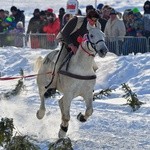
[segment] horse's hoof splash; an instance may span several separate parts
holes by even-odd
[[[45,114],[45,110],[38,110],[36,114],[36,116],[38,119],[42,119],[43,118]]]
[[[86,122],[86,119],[84,118],[84,114],[83,116],[81,112],[80,112],[77,117],[77,119],[81,122]]]

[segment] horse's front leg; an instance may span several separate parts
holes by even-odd
[[[63,96],[59,101],[59,105],[61,112],[61,117],[62,121],[60,126],[59,135],[58,134],[59,138],[61,138],[65,137],[68,130],[68,128],[70,117],[70,112],[71,98]]]
[[[40,107],[36,114],[36,115],[38,119],[42,119],[44,117],[46,109],[45,108],[45,99],[43,94],[40,95],[41,102]]]
[[[81,113],[78,114],[77,119],[82,122],[88,121],[86,120],[92,115],[93,111],[93,92],[91,92],[87,95],[83,96],[83,97],[85,101],[86,106],[86,110],[84,115]]]

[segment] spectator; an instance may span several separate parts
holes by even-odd
[[[39,33],[41,33],[40,36],[39,40],[40,42],[40,48],[42,48],[47,49],[47,45],[45,44],[47,44],[46,40],[47,40],[45,33],[43,30],[43,28],[47,23],[46,15],[45,11],[41,11],[40,14],[40,20],[39,29]]]
[[[98,3],[97,9],[100,15],[102,14],[102,9],[104,5],[101,3],[99,5]]]
[[[138,29],[139,31],[143,31],[144,30],[143,17],[138,8],[136,8],[136,7],[132,9],[134,16],[134,27],[137,33]]]
[[[107,38],[107,42],[109,43],[108,45],[110,52],[116,53],[116,45],[117,37],[121,36],[125,36],[126,32],[125,26],[123,20],[120,20],[117,15],[117,11],[113,9],[112,9],[110,13],[110,18],[107,22],[106,25],[104,32]],[[120,41],[122,40],[124,39],[120,39]]]
[[[15,22],[16,24],[20,21],[24,22],[23,23],[24,28],[25,26],[25,18],[24,11],[19,9],[15,6],[12,6],[11,9],[10,9],[12,14],[10,15],[15,18]]]
[[[102,11],[101,18],[102,18],[108,21],[108,20],[110,17],[110,12],[112,8],[108,5],[104,5],[102,9]]]
[[[2,9],[0,9],[0,47],[2,47],[4,42],[4,37],[3,33],[6,29],[5,28],[4,21],[6,17],[5,15],[5,11]]]
[[[14,20],[10,17],[6,17],[4,21],[4,25],[3,23],[4,27],[4,31],[2,32],[6,34],[4,34],[4,39],[5,43],[4,41],[4,46],[12,46],[14,42],[14,35],[13,37],[10,33],[12,29],[13,30],[15,28],[14,24]]]
[[[62,30],[63,24],[63,17],[65,13],[65,10],[62,6],[59,10],[59,14],[58,15],[60,22],[60,27]]]
[[[31,48],[40,48],[39,39],[39,35],[36,35],[36,33],[39,33],[40,19],[40,11],[37,7],[36,9],[34,9],[33,16],[29,21],[28,27],[27,30],[28,37],[31,32],[30,41],[31,39]],[[27,40],[28,42],[29,37]]]
[[[0,33],[4,31],[4,21],[6,17],[5,15],[5,11],[2,9],[0,9]]]
[[[143,8],[144,12],[143,18],[144,28],[144,33],[147,38],[150,37],[150,1],[146,1],[144,4]]]
[[[135,8],[129,12],[128,13],[127,17],[128,17],[125,24],[127,33],[125,34],[128,36],[136,36],[136,32],[139,30],[143,30],[144,29],[143,25],[143,21],[142,16],[138,9],[136,8]]]
[[[24,34],[25,30],[23,26],[23,22],[19,21],[17,24],[15,29],[10,31],[10,35],[11,33],[14,38],[14,46],[19,47],[23,47],[23,43],[24,39],[23,41],[24,36],[23,32]]]
[[[60,23],[59,18],[56,17],[56,14],[54,14],[52,9],[48,9],[47,12],[47,23],[43,28],[43,30],[46,34],[47,32],[47,40],[48,46],[50,49],[54,49],[58,46],[58,42],[56,41],[56,37],[57,35],[60,30]]]

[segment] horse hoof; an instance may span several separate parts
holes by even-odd
[[[86,122],[86,119],[84,118],[84,114],[83,116],[81,112],[80,112],[77,117],[77,119],[81,122]]]
[[[45,114],[45,110],[38,110],[36,114],[36,115],[38,119],[42,119],[43,118]]]

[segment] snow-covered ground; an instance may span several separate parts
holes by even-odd
[[[76,118],[77,114],[84,111],[84,103],[80,97],[76,98],[72,103],[71,108],[71,118],[67,136],[71,138],[74,150],[150,150],[150,80],[150,53],[124,56],[119,57],[109,52],[105,58],[99,58],[97,55],[95,59],[99,67],[97,71],[97,81],[95,87],[95,92],[108,88],[116,89],[112,92],[110,97],[104,97],[101,99],[97,99],[93,102],[94,106],[94,112],[87,122],[81,124]],[[16,132],[19,132],[23,135],[32,135],[37,139],[42,150],[47,150],[47,142],[52,142],[56,140],[61,118],[58,103],[59,95],[58,97],[46,100],[46,107],[47,109],[45,117],[41,120],[36,119],[36,113],[39,107],[40,103],[36,81],[36,77],[26,78],[24,82],[25,86],[20,95],[13,97],[10,100],[0,99],[0,118],[4,117],[13,118]],[[50,51],[41,49],[33,50],[29,48],[24,48],[6,47],[4,48],[0,48],[0,73],[2,77],[14,77],[19,76],[19,72],[22,67],[25,75],[31,75],[35,74],[34,69],[34,63],[39,56],[46,56]],[[28,0],[24,0],[24,3],[16,0],[9,2],[8,8],[11,2],[25,8],[30,14],[32,9],[38,7],[40,8],[53,7],[57,10],[67,2],[62,0],[57,3],[53,4],[53,0],[45,1],[45,3],[41,0],[32,0],[32,3]],[[134,112],[132,112],[130,107],[124,104],[128,101],[121,97],[125,94],[122,89],[121,84],[124,83],[128,84],[137,95],[140,101],[144,102],[140,109]],[[124,1],[118,0],[110,0],[109,2],[105,0],[101,0],[100,2],[109,4],[118,9],[123,10],[128,7],[139,7],[142,11],[142,8],[144,1],[136,0],[128,0]],[[0,81],[0,93],[4,93],[13,90],[18,81],[16,80]],[[95,4],[93,0],[79,0],[80,4],[83,8],[88,4]],[[5,0],[5,2],[1,2],[5,8],[5,4],[9,0]],[[49,5],[45,5],[49,3]]]

